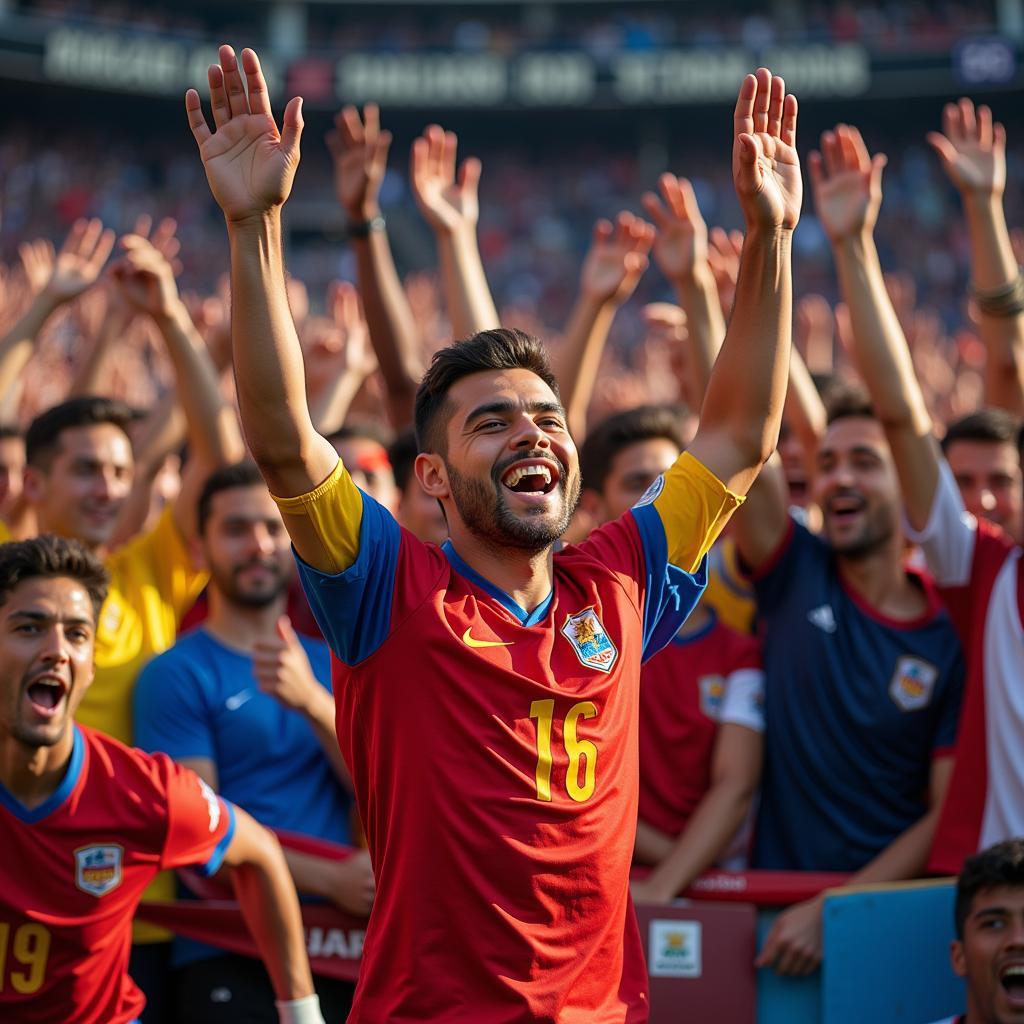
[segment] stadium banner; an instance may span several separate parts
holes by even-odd
[[[600,58],[582,50],[568,48],[514,53],[423,50],[402,52],[312,50],[291,61],[276,61],[272,45],[260,46],[261,58],[272,94],[300,93],[312,109],[331,109],[343,102],[373,101],[396,108],[526,109],[625,108],[732,102],[742,74],[761,64],[772,67],[801,98],[830,99],[946,95],[968,88],[978,91],[1020,88],[1024,83],[1018,42],[999,36],[967,36],[950,49],[876,53],[862,43],[799,43],[756,49],[730,45],[623,50]],[[216,56],[217,40],[81,22],[56,25],[49,21],[12,15],[0,20],[0,77],[178,99],[187,87],[205,88],[207,67]]]

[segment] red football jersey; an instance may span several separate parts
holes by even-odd
[[[690,817],[710,787],[713,748],[719,725],[729,721],[763,733],[763,680],[759,641],[722,625],[712,613],[711,621],[696,634],[677,637],[643,666],[640,688],[640,777],[639,818],[673,838],[683,832]]]
[[[30,1024],[72,1021],[76,1024],[125,1024],[137,1018],[146,1000],[127,974],[133,916],[144,889],[159,870],[200,863],[209,874],[218,869],[233,833],[233,810],[193,773],[160,754],[150,756],[85,727],[75,726],[73,752],[65,778],[49,800],[29,811],[0,784],[0,833],[3,837],[3,868],[0,872],[0,1018]]]

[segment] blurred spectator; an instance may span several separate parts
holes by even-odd
[[[325,643],[297,636],[284,616],[289,579],[294,575],[294,562],[282,518],[255,465],[244,463],[222,469],[208,479],[199,501],[199,545],[210,576],[208,617],[204,625],[152,660],[142,672],[135,693],[135,736],[143,750],[163,752],[194,771],[224,798],[249,811],[262,825],[340,843],[350,842],[348,775],[338,749],[330,687],[330,657]],[[258,961],[179,939],[175,948],[177,1019],[183,1023],[247,1020],[275,1024],[277,1017],[269,980]],[[289,851],[285,855],[299,891],[330,900],[355,915],[368,915],[372,898],[372,877],[364,851],[338,862]],[[325,1015],[341,1020],[350,1008],[353,985],[317,978],[317,988]]]

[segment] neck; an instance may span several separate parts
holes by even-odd
[[[474,570],[530,613],[550,595],[553,585],[553,546],[536,553],[513,548],[496,548],[466,530],[451,532],[450,539],[456,552]]]
[[[863,557],[852,558],[839,554],[837,560],[840,574],[845,583],[870,607],[888,617],[896,619],[913,619],[923,614],[927,607],[927,599],[920,589],[909,580],[903,564],[902,534],[896,533],[889,542]]]
[[[7,734],[0,741],[0,784],[25,807],[31,810],[45,802],[57,789],[65,775],[71,756],[74,740],[73,725],[70,721],[59,742],[52,746],[32,747]]]
[[[225,645],[247,653],[253,650],[257,641],[275,635],[275,627],[286,606],[286,594],[282,595],[269,605],[258,608],[240,605],[230,600],[215,586],[211,585],[208,592],[209,606],[208,616],[204,625],[206,629]]]

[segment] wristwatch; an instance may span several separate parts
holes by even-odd
[[[368,237],[371,232],[384,231],[386,224],[384,217],[379,214],[365,221],[348,223],[346,234],[349,239],[364,239]]]

